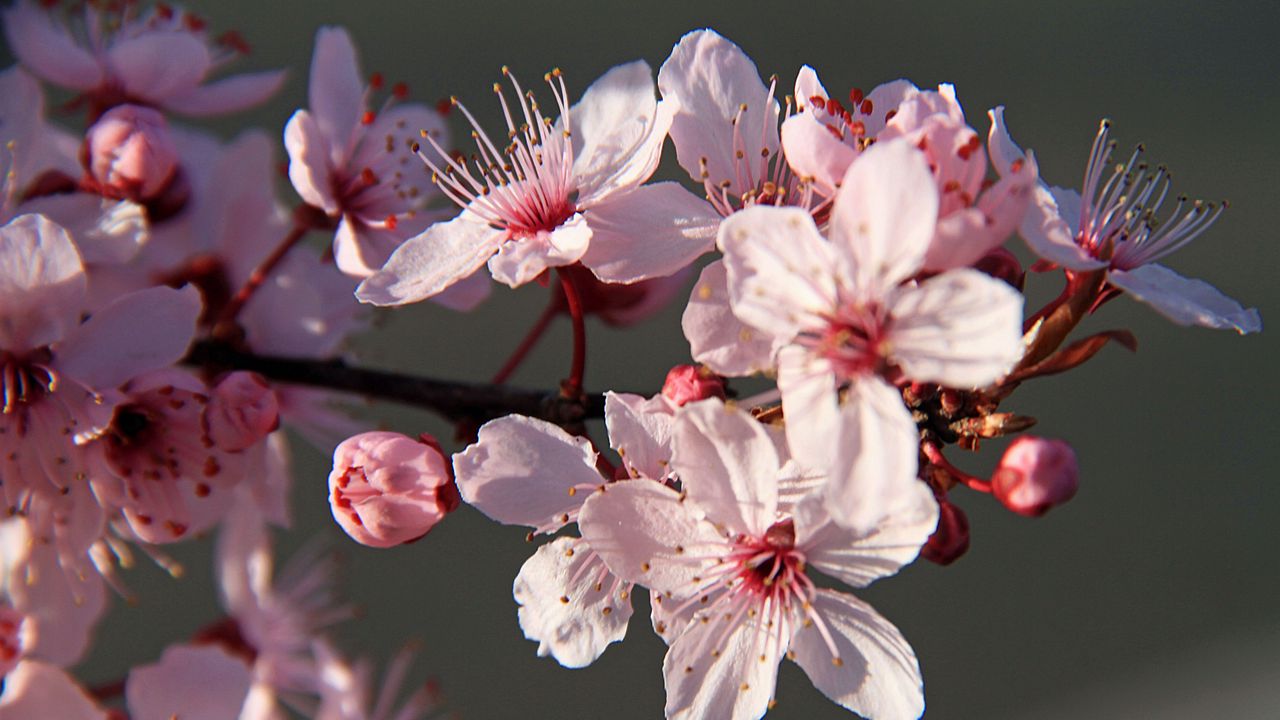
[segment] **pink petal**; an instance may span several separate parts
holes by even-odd
[[[839,437],[830,479],[824,492],[825,508],[835,522],[861,536],[870,535],[905,502],[914,502],[914,487],[917,483],[918,431],[897,389],[877,377],[867,377],[857,380],[848,391],[840,414]]]
[[[201,83],[211,66],[209,52],[203,41],[191,33],[180,31],[168,32],[152,32],[116,41],[108,51],[107,61],[115,77],[129,96],[143,99],[162,105],[169,97],[184,94]]]
[[[499,248],[498,253],[489,259],[488,266],[493,278],[514,288],[536,279],[545,269],[572,264],[582,258],[588,248],[593,233],[591,227],[581,213],[576,213],[549,233],[541,231],[533,235],[511,237]]]
[[[453,457],[458,488],[464,500],[498,522],[539,528],[550,527],[558,528],[568,522],[567,515],[576,510],[593,490],[605,481],[595,468],[596,453],[586,439],[570,435],[555,425],[516,414],[488,422],[480,428],[477,441]]]
[[[77,90],[89,90],[103,83],[103,71],[96,58],[90,53],[79,46],[64,26],[54,21],[51,13],[38,7],[36,3],[25,0],[21,0],[3,13],[5,33],[12,51],[19,61],[33,73],[53,83]]]
[[[690,344],[691,356],[720,374],[730,376],[743,376],[763,372],[772,366],[772,337],[745,324],[731,311],[725,266],[722,261],[715,261],[704,268],[695,286],[682,318],[682,328]]]
[[[609,484],[604,491],[592,494],[583,505],[579,517],[579,526],[584,538],[616,576],[678,598],[687,598],[704,586],[699,579],[729,547],[728,542],[711,523],[702,518],[702,512],[673,489],[647,478]]]
[[[16,352],[37,348],[58,341],[78,325],[86,294],[86,279],[78,252],[66,230],[42,215],[27,214],[18,217],[0,227],[0,348]]]
[[[923,153],[904,140],[876,143],[851,165],[836,196],[830,223],[830,238],[841,255],[857,291],[870,298],[882,297],[887,291],[919,270],[935,230],[938,207],[938,192]]]
[[[607,392],[605,396],[605,420],[611,446],[619,452],[626,467],[632,471],[633,477],[637,475],[655,480],[664,478],[670,471],[671,445],[674,416],[661,396],[650,400],[638,395]]]
[[[805,467],[828,468],[840,441],[836,432],[839,415],[836,377],[830,362],[823,358],[814,356],[805,348],[793,345],[781,349],[778,354],[778,389],[781,393],[786,435],[792,456]]]
[[[132,377],[172,365],[184,356],[194,335],[202,304],[199,292],[191,285],[180,290],[164,287],[154,287],[124,296],[93,315],[59,347],[58,362],[60,369],[92,388],[103,390],[116,387]]]
[[[831,194],[842,179],[850,166],[858,156],[856,151],[836,137],[809,112],[793,115],[782,123],[781,140],[787,161],[793,172],[800,178],[812,178],[816,188],[825,194]]]
[[[60,720],[109,720],[111,716],[95,704],[84,690],[64,671],[57,667],[36,661],[26,660],[18,664],[16,668],[4,677],[4,689],[0,699],[0,720],[31,720],[35,718],[56,718]]]
[[[663,182],[639,187],[609,196],[604,202],[589,209],[585,215],[591,230],[590,246],[580,260],[601,280],[612,283],[629,283],[670,275],[689,265],[701,255],[712,249],[720,218],[708,202],[674,182]]]
[[[347,31],[340,27],[322,27],[317,31],[309,78],[308,95],[308,106],[322,135],[326,138],[334,154],[331,159],[337,164],[344,159],[354,131],[365,109],[364,82],[360,74],[355,48]]]
[[[890,341],[894,358],[911,380],[937,383],[956,388],[979,387],[993,382],[1009,370],[1022,354],[1022,295],[1006,283],[975,270],[962,268],[935,276],[914,287],[904,287],[892,300],[889,310],[891,317]]]
[[[249,73],[244,73],[196,86],[185,92],[176,94],[164,100],[164,106],[173,112],[193,116],[210,116],[236,112],[259,105],[277,93],[289,74],[284,69]]]
[[[333,244],[334,261],[337,267],[344,274],[354,278],[367,278],[380,270],[395,251],[402,243],[402,239],[395,234],[378,227],[369,226],[350,215],[343,215],[335,234]]]
[[[701,180],[701,161],[705,159],[710,181],[716,183],[726,180],[735,181],[733,189],[738,192],[747,190],[737,179],[735,152],[741,150],[755,164],[766,149],[771,154],[778,150],[778,105],[762,82],[755,64],[733,43],[711,30],[697,30],[683,36],[659,71],[658,84],[663,99],[675,99],[679,104],[670,129],[680,165],[695,179]],[[746,107],[735,127],[733,122],[744,103]],[[743,147],[735,147],[735,133],[739,134]]]
[[[773,697],[778,666],[787,649],[787,641],[792,632],[791,618],[784,613],[772,618],[751,612],[729,627],[719,616],[704,621],[690,622],[668,650],[663,666],[667,696],[665,712],[668,718],[730,718],[737,720],[763,717]]]
[[[629,594],[630,587],[612,576],[599,558],[583,540],[563,537],[540,547],[523,565],[513,587],[513,595],[520,608],[518,614],[520,626],[526,637],[539,643],[538,655],[544,657],[550,654],[564,667],[575,668],[586,667],[596,660],[610,644],[624,638],[632,610]]]
[[[35,198],[22,204],[22,211],[43,214],[65,228],[71,235],[85,264],[122,264],[133,258],[150,237],[149,224],[142,206],[126,200],[111,200],[88,192],[51,195]]]
[[[53,544],[34,539],[30,552],[22,562],[8,569],[7,586],[11,601],[16,609],[26,614],[33,640],[27,650],[29,656],[64,666],[73,665],[81,660],[91,644],[93,632],[107,607],[102,577],[90,565],[87,557],[63,558]]]
[[[803,549],[808,563],[825,574],[835,577],[854,587],[863,587],[880,578],[891,576],[918,556],[920,549],[936,529],[939,513],[938,504],[931,490],[925,482],[915,481],[902,484],[896,497],[889,503],[894,511],[868,534],[863,534],[835,525],[818,496],[807,497],[798,504],[795,514],[797,545]]]
[[[491,227],[466,211],[453,220],[433,225],[421,234],[409,239],[395,251],[381,270],[363,281],[356,291],[356,297],[363,302],[381,306],[406,304],[427,299],[469,276],[496,252],[504,237],[504,232]]]
[[[1136,299],[1150,306],[1160,314],[1179,325],[1194,325],[1216,329],[1234,329],[1240,334],[1259,332],[1263,327],[1257,308],[1245,308],[1203,280],[1186,278],[1163,266],[1154,263],[1140,266],[1127,271],[1111,270],[1106,276],[1110,283],[1132,295]]]
[[[732,215],[721,224],[718,242],[723,251],[730,297],[734,314],[745,323],[771,335],[780,343],[788,342],[804,328],[826,325],[825,317],[838,305],[834,275],[835,253],[830,243],[823,239],[808,212],[794,207],[753,206]]]
[[[1070,270],[1087,270],[1105,267],[1106,263],[1095,259],[1078,243],[1075,228],[1080,218],[1080,197],[1075,191],[1058,188],[1049,188],[1041,184],[1034,189],[1030,206],[1019,228],[1020,233],[1032,251],[1042,258]]]
[[[580,207],[590,208],[612,194],[629,189],[648,179],[656,169],[672,115],[670,106],[660,113],[651,69],[645,61],[638,60],[611,69],[593,83],[571,110],[571,121],[574,156],[573,175],[580,193]]]
[[[807,108],[810,104],[810,99],[816,96],[829,97],[827,91],[819,79],[816,70],[809,65],[805,65],[798,71],[795,86],[795,98],[799,108]]]
[[[132,720],[170,720],[175,717],[185,720],[226,720],[239,717],[252,683],[251,667],[242,659],[232,655],[217,644],[170,645],[157,663],[135,667],[129,674],[126,686],[128,709]]]
[[[314,117],[307,110],[297,110],[287,123],[284,136],[285,146],[290,160],[288,174],[294,189],[307,204],[320,208],[330,215],[338,214],[340,207],[333,191],[333,171],[330,158],[333,150]]]
[[[685,405],[677,415],[674,428],[672,465],[690,498],[706,511],[713,521],[733,532],[760,536],[776,521],[778,473],[781,463],[774,445],[764,426],[744,411],[729,406],[716,398]]]
[[[1026,158],[1026,154],[1012,139],[1009,133],[1003,117],[1004,106],[998,106],[988,111],[991,126],[988,136],[988,150],[992,164],[1000,177],[1004,177],[1012,173],[1013,164]]]
[[[832,652],[816,626],[799,626],[790,641],[795,662],[801,666],[815,686],[834,702],[865,717],[880,720],[914,720],[924,713],[923,681],[914,651],[898,630],[867,604],[850,595],[820,588],[812,600],[813,610],[830,631],[840,663],[834,662]]]

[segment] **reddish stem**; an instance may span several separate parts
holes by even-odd
[[[1058,296],[1024,321],[1023,333],[1025,333],[1033,327],[1037,321],[1048,316],[1061,305],[1069,299],[1074,291],[1073,284],[1068,278],[1064,283],[1064,287]]]
[[[124,679],[120,679],[115,681],[106,683],[89,688],[89,693],[94,699],[104,702],[123,695],[125,690],[126,683]]]
[[[572,323],[573,333],[573,355],[570,375],[563,385],[564,393],[572,397],[581,394],[585,371],[586,345],[585,326],[583,309],[579,294],[570,274],[561,268],[556,270],[559,277]]]
[[[976,491],[991,494],[992,486],[990,482],[976,477],[963,471],[951,464],[938,448],[931,443],[927,442],[922,444],[921,449],[931,464],[943,470],[956,482]]]
[[[314,209],[302,204],[294,214],[294,225],[278,246],[251,272],[250,276],[224,307],[214,327],[234,323],[245,305],[292,249],[316,224],[308,211]]]
[[[526,335],[491,381],[492,384],[504,384],[523,362],[542,337],[557,313],[557,305],[553,290],[552,299]]]

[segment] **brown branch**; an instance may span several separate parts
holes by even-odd
[[[339,359],[327,360],[259,355],[237,351],[223,343],[203,341],[193,345],[184,363],[219,370],[249,370],[273,380],[358,394],[369,398],[392,401],[433,411],[453,421],[466,420],[481,421],[514,413],[538,418],[560,425],[576,423],[586,419],[603,417],[604,399],[601,393],[588,394],[577,399],[564,396],[559,390],[547,391],[523,389],[502,385],[446,381],[351,366]]]

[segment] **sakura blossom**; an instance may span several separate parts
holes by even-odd
[[[1261,316],[1255,308],[1245,308],[1204,281],[1186,278],[1155,261],[1190,243],[1213,225],[1227,208],[1227,202],[1207,203],[1178,195],[1171,209],[1164,205],[1171,192],[1171,173],[1162,165],[1153,170],[1141,159],[1145,148],[1139,144],[1126,161],[1111,168],[1115,143],[1110,138],[1111,121],[1103,120],[1093,142],[1080,192],[1041,184],[1036,188],[1032,207],[1021,227],[1021,234],[1033,250],[1044,259],[1078,273],[1104,268],[1110,294],[1126,292],[1177,324],[1234,330],[1242,335],[1261,331]],[[1008,175],[1025,156],[1010,137],[1003,121],[1003,107],[992,111],[993,133],[993,160],[1002,175]]]
[[[587,499],[578,518],[585,537],[614,573],[657,592],[673,636],[664,664],[668,717],[761,717],[774,699],[776,668],[784,656],[795,660],[820,690],[837,703],[868,718],[916,718],[924,711],[922,683],[914,653],[897,629],[852,595],[816,587],[806,572],[811,567],[860,588],[912,561],[938,521],[931,492],[921,484],[900,484],[900,513],[865,532],[851,532],[833,525],[818,501],[810,497],[796,505],[783,502],[787,462],[763,426],[748,415],[711,400],[687,405],[675,418],[672,464],[682,490],[640,480],[617,483]]]

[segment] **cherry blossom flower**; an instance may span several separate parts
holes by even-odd
[[[833,204],[828,239],[821,236],[808,213],[796,208],[753,207],[731,216],[722,224],[719,242],[724,251],[729,301],[737,318],[771,338],[791,452],[806,464],[831,470],[826,504],[836,521],[854,529],[872,527],[879,519],[862,513],[882,511],[879,502],[854,503],[876,487],[893,496],[896,483],[916,483],[917,430],[893,382],[901,378],[966,388],[994,382],[1021,356],[1021,296],[1007,285],[972,269],[956,269],[916,282],[936,224],[938,195],[922,154],[902,140],[878,143],[850,166]]]
[[[510,139],[500,147],[490,140],[464,105],[456,105],[473,125],[479,153],[470,160],[456,159],[429,135],[425,139],[435,152],[435,158],[424,152],[420,156],[435,172],[442,190],[464,209],[459,216],[407,241],[378,273],[365,280],[356,293],[360,300],[380,305],[398,305],[432,297],[486,264],[495,279],[515,288],[540,276],[546,269],[580,262],[604,282],[627,283],[673,274],[710,248],[715,219],[702,201],[675,183],[642,184],[656,169],[673,108],[655,99],[651,69],[641,60],[613,68],[589,87],[579,103],[570,108],[567,89],[559,70],[546,76],[561,117],[554,123],[507,71],[503,73],[519,97],[514,111],[496,84]]]
[[[261,687],[255,687],[250,662],[219,645],[207,644],[193,645],[181,644],[167,647],[157,663],[135,667],[129,672],[125,692],[130,720],[225,720],[232,717],[241,720],[282,720],[286,716],[276,708],[274,698]]]
[[[135,2],[110,5],[87,3],[64,8],[65,17],[58,16],[58,8],[28,0],[20,0],[3,12],[6,35],[13,52],[26,68],[46,81],[83,93],[94,115],[122,102],[149,105],[188,115],[215,115],[237,111],[259,104],[276,92],[285,78],[282,70],[244,74],[206,83],[207,76],[238,57],[247,47],[237,34],[229,33],[213,40],[206,31],[203,18],[160,2],[143,12]]]
[[[796,504],[783,501],[790,463],[762,424],[715,399],[687,405],[675,418],[673,467],[683,490],[641,480],[616,483],[587,499],[578,518],[585,538],[617,575],[657,591],[666,617],[661,626],[673,636],[664,664],[667,717],[761,717],[772,702],[778,664],[784,656],[794,659],[822,692],[840,705],[870,718],[917,718],[924,710],[922,683],[914,653],[900,633],[869,606],[848,594],[817,587],[807,574],[811,567],[860,588],[912,561],[937,522],[937,507],[928,488],[919,483],[897,485],[899,513],[862,532],[844,530],[831,523],[815,497]]]
[[[383,84],[379,74],[369,87],[361,80],[355,47],[345,29],[325,26],[317,31],[309,85],[309,108],[295,112],[285,127],[285,144],[290,158],[289,175],[295,189],[305,201],[338,222],[332,251],[340,271],[363,279],[382,267],[393,251],[407,238],[423,230],[432,214],[416,217],[426,201],[437,194],[430,182],[431,177],[410,149],[421,132],[429,134],[443,145],[448,145],[446,123],[437,111],[418,104],[396,104],[407,92],[401,84],[393,90],[393,97],[380,109],[369,108],[370,96]]]
[[[1103,121],[1093,142],[1081,192],[1039,184],[1035,190],[1033,205],[1019,231],[1037,255],[1070,271],[1081,272],[1103,269],[1111,292],[1124,291],[1177,324],[1226,329],[1243,334],[1261,331],[1261,318],[1256,308],[1246,308],[1202,280],[1186,278],[1155,262],[1199,237],[1221,216],[1228,204],[1202,203],[1179,196],[1171,209],[1163,211],[1171,189],[1171,176],[1162,165],[1153,171],[1141,158],[1144,149],[1140,144],[1124,164],[1117,165],[1107,178],[1115,143],[1109,139],[1110,121]],[[1002,176],[1009,174],[1026,156],[1010,137],[1003,121],[1003,107],[991,111],[993,125],[991,143],[993,163]]]

